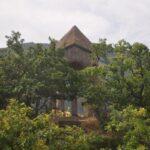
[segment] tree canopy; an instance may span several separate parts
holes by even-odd
[[[81,70],[74,70],[64,56],[65,49],[56,49],[56,41],[50,38],[50,43],[48,47],[38,44],[26,49],[23,45],[24,41],[19,32],[12,32],[12,36],[7,36],[7,45],[8,47],[6,53],[0,56],[0,130],[0,148],[5,149],[62,149],[98,149],[102,148],[121,149],[149,149],[150,147],[149,143],[150,137],[149,133],[150,105],[150,51],[148,47],[141,43],[135,43],[131,44],[125,40],[121,40],[114,44],[109,44],[106,39],[100,39],[99,43],[93,43],[91,57],[94,64]],[[99,133],[105,133],[103,134],[87,134],[81,129],[77,127],[72,127],[60,128],[51,120],[49,120],[49,115],[46,114],[40,115],[40,109],[47,105],[48,99],[66,99],[71,101],[79,97],[82,97],[86,99],[86,104],[90,105],[96,114],[96,116],[100,123],[100,128]],[[13,99],[12,98],[16,100],[11,101],[8,106],[9,99]],[[32,113],[29,111],[32,107]]]

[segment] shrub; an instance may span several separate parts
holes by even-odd
[[[150,125],[150,120],[147,113],[146,109],[142,108],[135,108],[131,105],[121,111],[115,110],[113,108],[113,110],[110,115],[111,116],[110,121],[108,124],[107,129],[112,132],[117,134],[118,138],[119,136],[121,140],[120,144],[119,148],[120,147],[127,150],[136,149],[141,149],[139,148],[146,149],[150,149],[150,142],[149,144],[150,138],[150,128],[149,123]]]
[[[94,136],[92,138],[91,137],[89,142],[90,150],[94,150],[107,149],[116,150],[119,144],[120,144],[120,139],[119,141],[118,137],[114,137],[110,135],[97,135],[97,137],[94,133]]]
[[[42,150],[46,150],[48,149],[53,150],[57,149],[62,150],[79,150],[88,150],[89,146],[88,141],[91,137],[90,135],[84,133],[84,131],[78,127],[75,126],[71,127],[67,127],[61,128],[55,124],[54,123],[51,118],[51,114],[43,114],[39,115],[35,118],[31,118],[30,115],[32,111],[31,108],[25,106],[25,104],[21,104],[15,101],[16,100],[11,100],[9,104],[6,109],[7,110],[0,110],[0,149],[5,150],[9,150],[13,149],[18,150]]]

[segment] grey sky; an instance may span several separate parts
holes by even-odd
[[[130,42],[134,42],[137,41],[142,42],[149,46],[150,46],[150,0],[0,0],[0,47],[6,47],[6,42],[5,35],[10,35],[11,31],[13,30],[21,32],[22,36],[26,42],[48,42],[48,37],[50,36],[56,39],[60,39],[73,25],[77,25],[80,29],[91,41],[96,42],[100,38],[107,38],[109,42],[115,42],[123,38]]]

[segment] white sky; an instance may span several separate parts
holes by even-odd
[[[48,42],[48,37],[50,36],[58,40],[74,25],[77,25],[80,29],[91,41],[96,42],[101,38],[107,38],[109,42],[115,42],[123,38],[130,42],[134,42],[137,41],[142,42],[149,46],[150,46],[150,0],[0,0],[0,47],[6,47],[6,42],[5,35],[10,35],[12,30],[21,32],[22,36],[25,40],[25,42]]]

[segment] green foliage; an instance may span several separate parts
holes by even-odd
[[[23,49],[22,45],[24,41],[24,39],[21,39],[21,34],[18,32],[12,31],[12,32],[11,36],[6,36],[7,40],[8,38],[7,43],[8,49],[13,50],[17,53],[21,55],[23,53]]]
[[[0,149],[72,149],[70,150],[79,149],[93,149],[93,150],[102,148],[111,149],[116,149],[117,147],[121,149],[149,149],[150,134],[149,122],[150,102],[149,98],[150,96],[150,52],[148,47],[140,43],[131,44],[123,40],[113,45],[107,43],[106,39],[100,39],[99,43],[93,45],[92,56],[97,65],[94,67],[88,67],[82,70],[75,70],[70,67],[64,56],[64,50],[58,49],[56,47],[56,41],[50,38],[50,44],[47,49],[39,44],[26,50],[23,48],[23,40],[19,32],[12,32],[12,36],[7,36],[7,46],[8,44],[7,54],[1,55],[0,60],[0,108],[6,108],[6,110],[0,110]],[[52,120],[50,115],[46,114],[38,115],[40,103],[43,99],[47,100],[48,96],[52,99],[66,99],[71,100],[81,97],[87,98],[87,103],[91,105],[100,121],[101,130],[106,130],[105,126],[108,124],[107,129],[112,132],[113,136],[93,135],[85,134],[82,129],[75,127],[71,127],[59,128]],[[32,112],[30,108],[13,100],[7,107],[7,101],[11,98],[13,98],[20,102],[24,102],[27,106],[34,107]],[[113,111],[109,108],[110,104],[114,106]],[[33,118],[33,111],[38,117]]]
[[[81,94],[81,90],[83,83],[83,77],[81,73],[79,72],[81,71],[74,70],[72,69],[67,75],[65,78],[66,79],[65,86],[66,84],[65,89],[66,93],[66,97],[68,100],[72,100],[74,99]]]
[[[113,101],[116,102],[116,107],[118,104],[118,108],[120,108],[125,105],[132,104],[138,107],[143,106],[141,107],[146,107],[148,110],[150,105],[149,100],[149,94],[147,91],[150,87],[150,79],[148,75],[150,71],[150,67],[148,62],[150,61],[150,54],[149,50],[145,45],[138,43],[136,43],[132,45],[124,41],[119,41],[115,46],[114,51],[115,49],[115,55],[112,61],[108,67],[108,71],[107,75],[109,80],[109,87],[111,88]]]
[[[94,134],[93,138],[91,138],[89,142],[90,144],[90,150],[107,150],[111,149],[112,150],[116,150],[118,146],[120,143],[120,139],[117,137],[109,135],[99,135],[95,136]]]
[[[106,124],[108,119],[107,115],[109,112],[108,106],[112,104],[118,109],[121,109],[131,104],[137,107],[145,107],[149,112],[150,108],[149,94],[150,84],[150,53],[148,47],[140,43],[135,43],[131,45],[127,42],[123,40],[120,41],[112,47],[112,44],[107,44],[106,40],[101,40],[100,43],[94,45],[93,56],[96,56],[99,66],[86,68],[82,72],[84,79],[84,86],[82,94],[87,99],[88,103],[92,105],[100,119],[102,129],[104,129],[105,124]],[[103,58],[106,60],[105,63],[100,59]]]
[[[150,147],[149,140],[150,142],[150,120],[147,113],[146,109],[142,108],[137,109],[130,105],[121,111],[115,110],[113,107],[110,115],[110,121],[107,126],[107,129],[117,135],[117,136],[123,141],[119,143],[120,145],[123,149],[137,149],[141,147],[143,147],[143,149],[149,149]]]
[[[87,99],[87,103],[91,105],[92,105],[92,107],[95,111],[97,115],[100,120],[100,123],[101,129],[104,129],[104,127],[107,121],[107,106],[110,99],[111,92],[110,91],[108,87],[108,84],[105,77],[106,75],[106,71],[104,67],[89,67],[81,71],[84,78],[84,81],[82,95]]]
[[[20,104],[14,100],[11,100],[9,104],[6,109],[7,110],[0,110],[0,119],[1,117],[0,124],[0,149],[5,150],[9,149],[22,150],[22,149],[27,150],[43,149],[44,150],[50,149],[51,150],[57,149],[62,150],[88,150],[90,146],[89,140],[90,142],[92,137],[93,139],[95,135],[91,135],[85,134],[83,130],[75,126],[73,127],[67,127],[61,128],[59,127],[54,123],[50,114],[43,114],[39,115],[35,118],[31,118],[30,116],[31,112],[31,108],[25,106],[25,104]]]
[[[101,39],[100,38],[99,43],[94,43],[93,46],[92,53],[93,61],[96,62],[94,61],[100,62],[100,61],[104,63],[108,64],[110,60],[109,61],[108,54],[109,53],[113,52],[113,49],[112,44],[107,44],[107,40],[105,39]]]
[[[23,41],[21,37],[20,33],[11,32],[13,34],[9,37],[7,36],[8,39],[7,44],[9,49],[9,53],[5,57],[1,58],[0,63],[0,88],[1,98],[0,96],[1,103],[1,107],[5,107],[6,101],[10,98],[14,98],[25,103],[30,106],[34,103],[35,105],[35,111],[37,114],[38,110],[39,102],[42,98],[46,98],[50,96],[51,98],[55,99],[61,97],[61,98],[66,96],[66,81],[69,75],[72,71],[67,62],[63,57],[64,55],[64,50],[59,50],[55,48],[55,41],[52,39],[49,48],[45,48],[40,45],[36,46],[26,50],[23,47]]]

